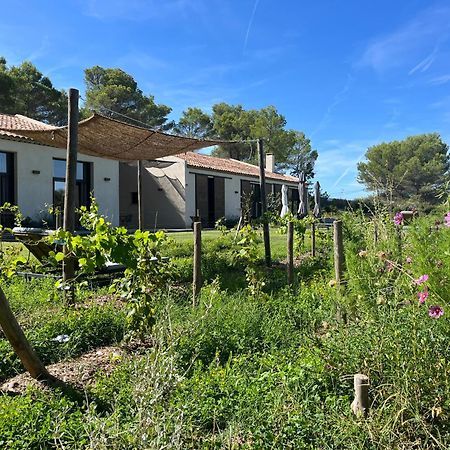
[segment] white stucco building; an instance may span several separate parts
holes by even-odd
[[[242,202],[246,195],[252,197],[252,213],[254,217],[260,215],[259,192],[259,170],[258,166],[231,159],[224,159],[191,152],[160,158],[156,161],[146,163],[142,181],[143,185],[144,219],[145,228],[190,228],[192,219],[198,209],[204,226],[213,227],[216,220],[223,217],[231,221],[237,221],[241,214]],[[137,165],[120,163],[120,216],[121,224],[130,228],[136,228],[138,220],[137,181]],[[286,184],[289,189],[289,199],[291,210],[296,210],[298,199],[298,178],[273,172],[274,164],[272,155],[267,155],[266,173],[267,193],[281,193],[281,185]]]
[[[12,132],[0,130],[0,206],[7,202],[17,205],[28,223],[39,226],[43,221],[51,225],[55,219],[47,212],[50,206],[62,206],[65,183],[65,164],[66,150],[38,144],[31,139]],[[76,198],[77,206],[88,205],[91,191],[97,200],[101,212],[116,226],[119,222],[119,162],[111,160],[79,154],[77,168],[77,189]],[[0,128],[23,129],[47,129],[48,125],[20,115],[10,115],[0,114]]]

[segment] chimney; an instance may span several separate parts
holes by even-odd
[[[266,163],[265,170],[269,172],[274,172],[275,164],[274,154],[268,153],[266,155]]]

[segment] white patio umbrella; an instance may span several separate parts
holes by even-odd
[[[320,200],[320,185],[318,181],[317,181],[314,186],[314,199],[315,205],[313,211],[313,215],[317,218],[319,218],[321,215]]]
[[[281,190],[282,209],[281,210],[280,216],[283,217],[287,214],[289,213],[288,198],[288,190],[287,186],[283,184]]]
[[[299,185],[298,187],[299,197],[298,218],[302,218],[306,217],[308,211],[307,210],[307,188],[306,177],[304,172],[301,172],[299,179]]]

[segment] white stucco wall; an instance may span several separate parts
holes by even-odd
[[[191,223],[190,216],[195,215],[195,174],[199,174],[212,176],[216,176],[225,178],[225,215],[227,219],[236,219],[240,217],[241,211],[241,180],[245,180],[254,183],[259,183],[259,179],[255,177],[208,170],[204,170],[194,167],[186,167],[186,223],[189,227]],[[291,187],[296,187],[296,183],[286,182],[266,178],[266,183],[271,184],[285,184]]]
[[[184,187],[185,171],[185,161],[175,157],[167,157],[168,161],[178,161],[165,169],[153,168],[146,168],[142,175],[144,228],[148,229],[159,228],[185,228],[185,191]],[[119,171],[120,175],[120,214],[123,225],[131,229],[138,228],[138,204],[132,202],[132,192],[137,193],[137,164],[121,163]]]
[[[15,153],[15,193],[16,201],[23,215],[30,217],[34,220],[38,220],[46,215],[47,206],[53,204],[53,158],[65,159],[66,150],[31,143],[0,139],[0,151]],[[92,171],[91,188],[98,202],[101,214],[105,215],[116,226],[119,222],[119,162],[80,154],[77,161],[92,162]],[[33,170],[41,172],[33,175]],[[105,178],[110,178],[110,181],[105,181]]]

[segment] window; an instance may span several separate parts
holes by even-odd
[[[15,204],[15,182],[14,153],[0,152],[0,205],[7,203]],[[0,224],[7,227],[14,227],[14,214],[6,211],[0,214]]]
[[[2,205],[6,202],[10,203],[14,203],[15,199],[14,192],[14,154],[12,153],[0,152],[0,204]]]
[[[91,177],[91,163],[87,162],[77,162],[76,187],[75,199],[77,208],[81,206],[90,206]],[[66,161],[59,159],[53,159],[53,203],[54,207],[63,210],[64,204],[66,165]]]

